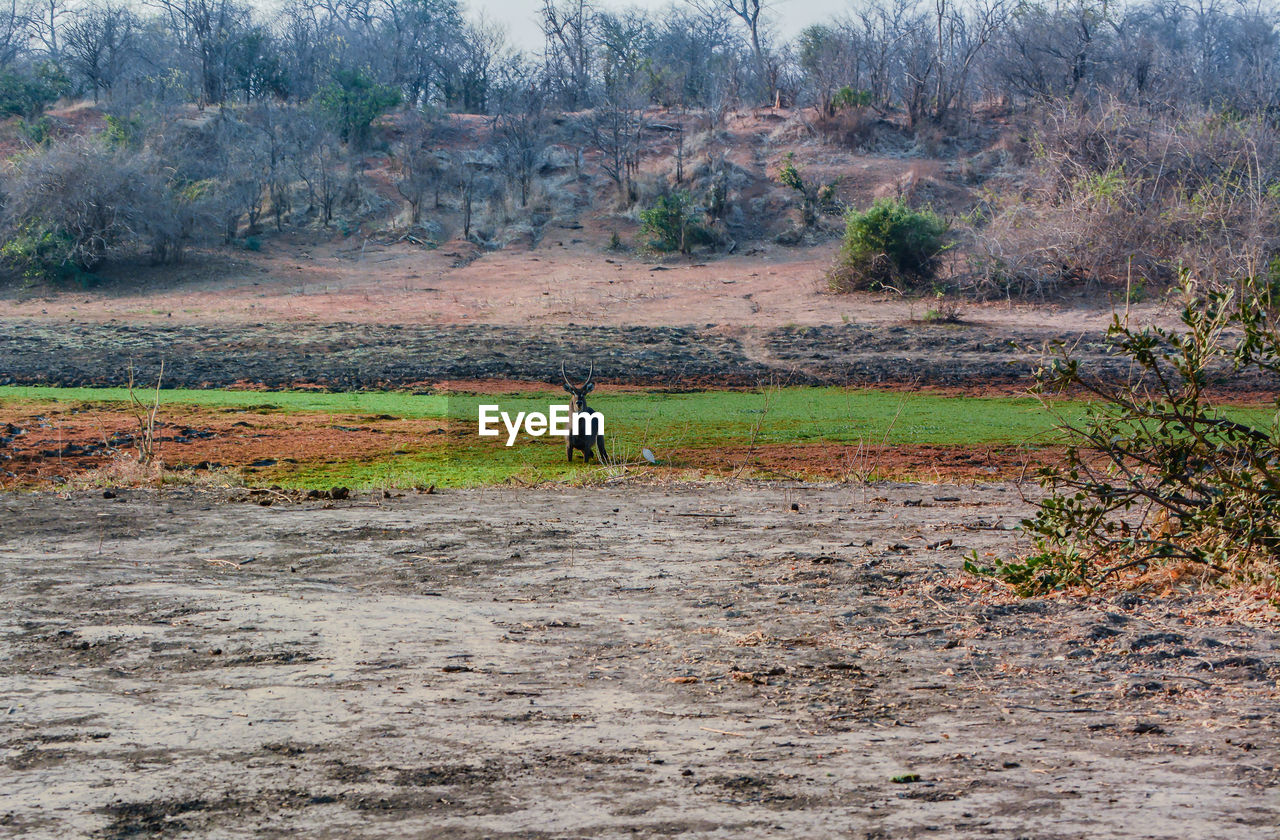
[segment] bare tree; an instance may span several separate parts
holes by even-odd
[[[226,101],[232,60],[239,41],[248,29],[250,22],[250,9],[232,0],[151,0],[163,14],[170,27],[192,62],[192,68],[198,81],[200,96],[201,105],[220,104]]]
[[[471,241],[474,217],[474,205],[477,200],[490,200],[496,192],[496,186],[492,178],[483,165],[478,165],[476,161],[464,159],[460,162],[459,170],[454,181],[459,195],[459,207],[463,216],[463,238]]]
[[[653,37],[653,25],[647,15],[637,9],[619,13],[601,13],[598,17],[597,34],[601,82],[606,97],[616,97],[621,91],[633,96],[639,95],[643,85],[647,57]]]
[[[412,107],[424,105],[434,97],[444,99],[448,84],[446,79],[455,73],[456,45],[462,34],[462,22],[456,0],[378,0],[376,11],[380,21],[376,27],[387,34],[381,40],[383,60],[388,64],[388,79],[402,89],[405,102]]]
[[[534,172],[540,155],[547,145],[546,134],[549,122],[545,92],[527,74],[506,91],[498,113],[491,122],[494,142],[503,170],[509,179],[518,189],[521,207],[527,206]]]
[[[321,124],[308,120],[298,120],[293,123],[289,135],[290,157],[295,173],[305,186],[307,199],[313,214],[319,216],[322,225],[327,228],[332,222],[341,187],[343,160],[339,139]]]
[[[1003,27],[1011,11],[1007,0],[977,0],[961,8],[954,0],[934,0],[937,54],[934,117],[940,123],[959,105],[969,90],[969,79],[976,59]]]
[[[61,60],[61,49],[58,35],[62,29],[62,21],[70,14],[66,0],[35,0],[30,7],[29,18],[31,34],[40,45],[44,54],[55,62]]]
[[[507,51],[507,39],[505,27],[481,17],[464,25],[458,49],[457,76],[448,99],[468,113],[487,113],[490,102],[491,89],[496,66]]]
[[[32,17],[29,5],[15,0],[8,0],[7,3],[0,4],[0,67],[9,67],[25,50],[28,44]]]
[[[585,0],[543,0],[542,24],[547,46],[546,62],[548,71],[548,78],[556,81],[568,110],[576,110],[588,104],[595,21],[594,8]]]
[[[444,169],[439,154],[432,146],[432,127],[420,116],[415,115],[406,129],[395,162],[397,177],[395,183],[397,191],[409,206],[411,225],[418,225],[421,220],[421,208],[428,191],[439,182]]]
[[[98,103],[101,92],[109,96],[113,87],[125,71],[128,62],[134,58],[139,26],[136,15],[126,6],[106,2],[88,6],[78,11],[64,31],[64,54],[71,68],[82,77],[92,89],[94,101]]]
[[[635,97],[624,90],[617,90],[606,103],[594,109],[588,121],[587,127],[590,145],[601,152],[600,167],[614,183],[620,205],[629,205],[636,200],[634,177],[638,170],[643,126],[643,111]]]
[[[752,60],[752,65],[757,85],[771,88],[760,92],[771,96],[774,92],[769,84],[772,80],[764,44],[765,38],[763,17],[768,7],[764,0],[689,0],[705,14],[727,13],[738,19],[746,29]]]

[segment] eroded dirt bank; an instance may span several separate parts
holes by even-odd
[[[5,715],[0,835],[30,837],[773,837],[1272,837],[1280,818],[1276,632],[1229,623],[1186,599],[994,602],[959,584],[960,554],[1011,549],[1009,526],[1025,511],[1012,486],[742,487],[688,487],[457,492],[351,503],[259,506],[194,492],[119,491],[119,496],[0,495],[0,692]]]
[[[0,384],[108,386],[125,384],[132,361],[139,382],[154,382],[162,359],[168,387],[223,387],[242,383],[281,388],[311,384],[339,390],[428,385],[443,380],[510,380],[558,382],[560,359],[593,359],[600,379],[617,383],[666,386],[753,386],[763,383],[861,385],[885,382],[988,387],[1028,382],[1041,345],[1053,339],[1079,340],[1082,336],[1033,330],[994,331],[981,325],[787,327],[764,330],[741,328],[567,326],[563,327],[439,326],[344,324],[173,325],[65,322],[0,321]],[[1082,341],[1077,350],[1098,372],[1120,373],[1124,369],[1106,356],[1097,335]]]

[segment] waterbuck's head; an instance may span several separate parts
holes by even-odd
[[[587,413],[591,412],[586,403],[586,395],[594,389],[592,379],[595,365],[591,362],[588,375],[579,386],[570,381],[565,370],[565,362],[562,360],[562,377],[564,381],[564,389],[572,395],[571,406],[571,411],[575,413],[582,412]]]

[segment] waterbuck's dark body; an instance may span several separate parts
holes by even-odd
[[[594,449],[598,462],[604,463],[608,460],[603,431],[597,429],[591,422],[575,421],[578,415],[584,414],[589,415],[594,411],[587,406],[586,395],[592,391],[594,387],[592,380],[594,366],[592,362],[587,379],[580,385],[575,385],[569,380],[565,371],[565,365],[562,361],[562,377],[564,381],[564,388],[571,396],[570,411],[571,415],[570,430],[566,446],[567,461],[572,463],[575,450],[582,453],[584,462],[590,459]]]

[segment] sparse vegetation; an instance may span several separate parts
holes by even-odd
[[[916,445],[1041,445],[1053,422],[1033,398],[955,398],[859,389],[771,387],[765,413],[759,393],[744,391],[605,393],[592,405],[605,413],[609,437],[619,452],[651,448],[668,467],[722,462],[726,469],[751,476],[758,466],[744,452],[780,447],[874,442],[879,446]],[[305,488],[339,485],[355,487],[469,486],[501,483],[513,475],[536,481],[577,480],[585,466],[566,467],[561,439],[526,439],[512,450],[473,435],[423,436],[423,442],[395,455],[395,443],[379,456],[335,458],[328,455],[260,469],[245,478],[253,482]],[[478,405],[493,398],[479,394],[417,395],[401,392],[339,393],[163,390],[158,393],[160,414],[170,417],[193,405],[225,417],[224,409],[237,407],[268,416],[319,413],[368,419],[379,416],[443,423],[473,432]],[[131,435],[137,427],[129,389],[32,388],[0,388],[7,412],[25,406],[42,413],[89,404],[118,407]],[[528,392],[503,396],[502,405],[512,411],[544,410],[560,396]],[[183,464],[183,446],[168,448],[165,461],[172,471]],[[832,461],[831,476],[848,476],[846,465]],[[862,478],[884,474],[867,468]]]
[[[28,157],[101,136],[122,165],[148,172],[159,197],[100,244],[82,244],[43,214],[7,204],[5,266],[26,281],[74,276],[142,256],[174,261],[197,247],[234,246],[266,228],[383,232],[407,222],[438,244],[457,236],[489,249],[523,239],[537,248],[550,224],[576,225],[586,212],[633,220],[640,208],[667,212],[656,247],[688,251],[693,225],[672,221],[684,190],[706,209],[703,225],[727,248],[751,241],[799,244],[820,236],[822,216],[877,197],[962,217],[947,260],[880,251],[849,254],[832,277],[836,289],[919,285],[937,272],[952,290],[980,296],[1049,294],[1080,286],[1164,291],[1184,267],[1203,277],[1239,274],[1222,259],[1249,240],[1263,262],[1280,246],[1276,132],[1271,114],[1280,64],[1277,11],[1267,6],[1218,5],[1170,18],[1158,3],[1052,5],[856,3],[848,17],[816,23],[788,44],[757,4],[688,3],[660,12],[624,12],[567,0],[548,0],[539,11],[547,50],[535,56],[514,50],[499,26],[468,18],[455,0],[254,6],[234,1],[158,0],[155,4],[12,5],[0,10],[0,114],[6,114],[15,171],[0,186],[8,196]],[[854,152],[880,148],[947,160],[877,184],[858,183]],[[779,105],[770,129],[728,130],[759,105]],[[777,152],[789,151],[775,175],[745,163]],[[798,221],[776,211],[788,195],[798,196]]]
[[[878,461],[883,448],[919,446],[1008,448],[1032,458],[1039,448],[1060,446],[1054,417],[1033,398],[948,397],[925,393],[836,388],[770,387],[765,412],[759,391],[705,391],[689,393],[623,392],[600,394],[597,408],[606,415],[607,433],[620,453],[649,447],[666,467],[677,470],[691,464],[750,474],[760,468],[748,455],[752,450],[763,457],[782,448],[818,447],[827,454],[814,456],[812,475],[798,461],[792,469],[805,476],[867,481],[887,476],[929,478],[934,474],[906,474]],[[525,439],[514,449],[472,436],[479,405],[494,398],[478,394],[418,395],[405,392],[320,393],[164,389],[158,393],[161,414],[172,417],[193,406],[225,418],[227,408],[240,408],[267,416],[304,415],[318,413],[349,417],[359,426],[378,416],[445,424],[468,434],[427,435],[406,450],[391,442],[381,454],[336,459],[328,454],[254,470],[244,478],[251,483],[301,488],[356,487],[472,486],[502,483],[514,475],[530,481],[577,481],[584,466],[566,467],[561,439]],[[87,404],[119,407],[131,432],[134,422],[128,389],[0,387],[0,397],[9,412],[27,408],[40,413]],[[552,393],[523,392],[502,397],[505,411],[545,411],[548,403],[562,398]],[[1268,410],[1231,407],[1224,416],[1254,426],[1272,415]],[[1086,403],[1068,400],[1054,402],[1055,416],[1080,424]],[[183,446],[168,448],[165,460],[171,471],[183,465]],[[845,459],[856,450],[862,453],[856,466]]]
[[[955,282],[983,295],[1043,294],[1074,287],[1106,288],[1115,291],[1170,288],[1183,269],[1203,278],[1238,278],[1267,262],[1280,246],[1280,193],[1271,188],[1280,174],[1280,137],[1266,120],[1203,110],[1178,116],[1152,115],[1128,105],[1114,103],[1082,115],[1065,107],[1052,109],[1034,133],[1035,157],[1023,179],[1024,190],[992,196],[985,214],[964,232],[969,269],[958,269]]]
[[[934,296],[934,300],[931,306],[924,313],[922,320],[927,323],[955,324],[961,322],[961,311],[959,303],[954,296],[950,296],[942,291],[937,291]]]
[[[1092,399],[1083,415],[1060,425],[1069,442],[1064,463],[1040,468],[1039,479],[1048,491],[1035,516],[1023,524],[1037,544],[1032,555],[987,566],[971,561],[969,570],[998,577],[1026,595],[1069,586],[1093,586],[1137,571],[1184,566],[1197,576],[1219,582],[1276,585],[1280,578],[1280,409],[1249,420],[1223,412],[1211,397],[1211,384],[1225,372],[1275,374],[1280,371],[1280,289],[1275,278],[1247,279],[1236,289],[1209,291],[1185,280],[1181,329],[1132,328],[1118,315],[1108,334],[1116,353],[1131,362],[1132,377],[1123,381],[1103,381],[1082,368],[1062,344],[1038,374],[1038,392],[1048,395],[1082,391]]]
[[[160,363],[153,398],[146,402],[136,393],[133,364],[129,365],[129,381],[127,386],[130,411],[136,421],[137,429],[134,439],[137,452],[137,462],[144,467],[159,463],[155,432],[159,410],[163,380],[164,364],[163,359]]]
[[[810,179],[806,180],[796,163],[794,153],[789,151],[784,157],[778,173],[778,179],[782,184],[798,193],[801,199],[801,225],[805,230],[816,226],[820,212],[827,211],[838,213],[836,197],[837,182],[822,184]]]

